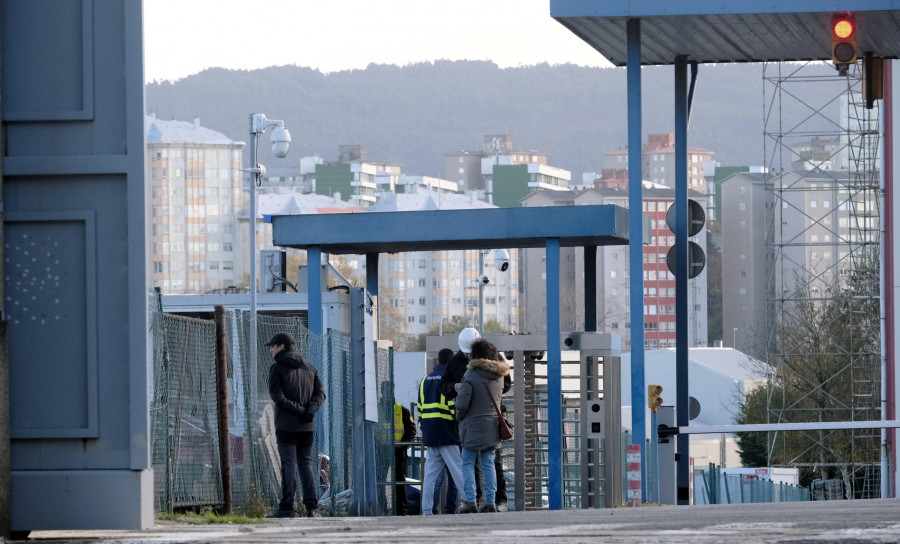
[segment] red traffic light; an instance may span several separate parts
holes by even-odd
[[[835,38],[842,40],[850,39],[853,35],[855,31],[855,22],[853,18],[849,17],[835,17],[832,22],[832,28]]]
[[[833,64],[843,73],[846,73],[847,66],[857,62],[856,28],[855,17],[849,13],[833,14],[831,21],[831,40],[832,44],[831,48]]]

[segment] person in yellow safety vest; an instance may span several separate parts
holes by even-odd
[[[422,511],[424,515],[432,515],[440,492],[440,483],[445,469],[449,472],[451,479],[447,494],[444,513],[455,513],[458,495],[456,491],[462,484],[463,479],[458,425],[455,416],[455,401],[440,393],[440,383],[447,364],[454,354],[452,350],[444,348],[438,354],[438,361],[432,372],[421,381],[418,401],[419,423],[422,433],[423,444],[426,448],[426,456],[422,492]]]
[[[407,446],[395,446],[395,480],[398,484],[396,486],[396,515],[404,516],[408,514],[408,505],[406,489],[406,485],[400,484],[399,483],[406,481],[407,463]],[[396,402],[394,405],[394,434],[395,442],[408,442],[414,439],[416,435],[416,428],[409,409]]]

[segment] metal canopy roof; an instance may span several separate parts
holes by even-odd
[[[709,63],[815,60],[831,60],[830,22],[832,14],[850,12],[856,16],[858,52],[872,52],[876,57],[893,58],[900,56],[900,1],[888,0],[798,0],[783,2],[752,0],[737,2],[730,0],[709,0],[686,2],[668,2],[657,0],[606,1],[586,0],[551,0],[551,16],[595,49],[616,66],[626,66],[626,21],[633,18],[641,19],[641,48],[642,64],[672,64],[678,55],[688,55],[688,60]]]
[[[628,218],[626,209],[615,205],[592,205],[567,207],[508,208],[404,212],[363,212],[359,213],[273,216],[267,218],[273,225],[273,243],[277,246],[305,249],[316,247],[327,253],[341,254],[394,253],[409,251],[545,247],[547,239],[558,238],[561,247],[597,245],[628,245]]]

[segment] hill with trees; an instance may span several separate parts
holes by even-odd
[[[487,61],[438,61],[405,66],[371,65],[366,69],[325,74],[309,68],[285,66],[248,71],[213,68],[174,82],[156,82],[146,85],[147,110],[164,119],[189,120],[199,115],[202,125],[248,143],[248,116],[255,111],[285,121],[294,139],[288,164],[296,164],[300,157],[317,154],[327,160],[336,160],[339,144],[365,144],[370,160],[400,163],[408,174],[445,177],[443,153],[480,150],[484,134],[511,134],[515,149],[549,153],[549,164],[569,170],[578,181],[582,172],[601,172],[603,154],[627,144],[626,72],[624,68],[592,68],[569,65],[542,65],[502,69]],[[764,89],[761,64],[700,66],[688,144],[715,152],[715,159],[724,165],[764,165],[763,143]],[[644,134],[673,132],[673,67],[645,67],[642,73]],[[260,161],[270,166],[285,162],[272,158],[267,139],[260,147]],[[832,74],[834,69],[821,64],[807,69]],[[802,90],[812,97],[826,90],[813,87]]]

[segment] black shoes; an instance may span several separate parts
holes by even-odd
[[[461,514],[478,513],[478,508],[475,502],[463,502],[456,513]]]
[[[296,512],[292,509],[290,510],[278,510],[272,514],[267,517],[269,518],[292,518],[297,517]]]
[[[480,510],[481,513],[495,513],[497,512],[497,508],[492,504],[485,504]]]

